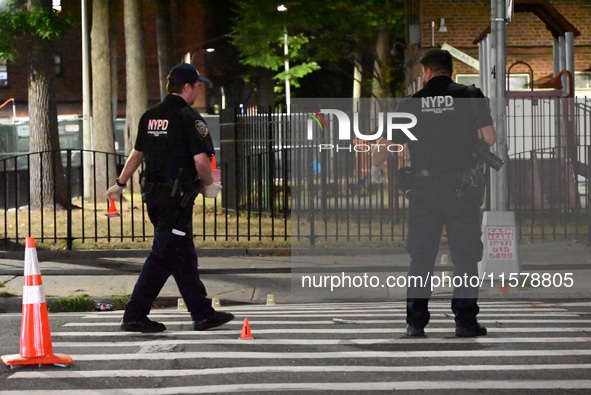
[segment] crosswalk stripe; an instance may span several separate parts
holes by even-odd
[[[378,302],[367,301],[363,302],[349,302],[338,303],[322,302],[300,303],[277,304],[273,305],[245,304],[232,306],[232,308],[243,309],[256,308],[260,307],[263,308],[310,309],[315,309],[322,308],[326,309],[345,308],[355,308],[359,307],[368,308],[380,307],[378,308],[391,307],[406,307],[406,302]],[[564,304],[530,301],[521,301],[517,300],[507,301],[489,301],[478,299],[478,305],[488,307],[502,307],[506,306],[521,307],[544,307],[549,308]],[[431,298],[429,302],[429,306],[436,307],[449,307],[451,302],[448,298],[440,299]]]
[[[312,318],[331,317],[406,317],[406,313],[378,313],[380,314],[364,313],[330,312],[319,314],[310,313],[312,314],[301,313],[276,315],[271,312],[263,315],[266,317],[297,318],[308,317]],[[578,317],[582,314],[572,313],[567,313],[560,312],[556,313],[504,313],[501,317],[518,317],[522,318],[529,317]],[[180,313],[170,313],[161,312],[149,314],[151,319],[170,318],[186,318],[190,316],[188,312]],[[120,312],[117,314],[112,314],[108,315],[99,313],[100,314],[86,315],[81,318],[85,319],[121,319],[124,313]],[[247,317],[252,315],[241,311],[228,310],[238,316]],[[445,317],[451,315],[451,310],[448,314],[432,312],[430,317]],[[484,313],[480,313],[477,317],[498,317],[500,314]]]
[[[252,328],[254,335],[259,334],[343,334],[350,333],[354,334],[389,333],[394,336],[403,334],[399,328],[338,328],[328,329],[320,328],[316,329],[300,328],[256,329]],[[56,332],[52,333],[52,337],[80,337],[84,336],[93,337],[118,336],[122,337],[131,336],[149,336],[153,335],[162,336],[195,336],[236,335],[236,331],[232,330],[195,331],[190,330],[185,331],[169,331],[152,334],[147,333],[143,334],[132,332],[99,332],[95,331],[91,332]],[[591,327],[551,327],[547,328],[533,327],[519,327],[515,328],[487,328],[489,334],[500,333],[534,333],[591,332]],[[430,333],[442,333],[454,331],[453,329],[447,328],[427,328],[426,331]]]
[[[479,320],[480,323],[517,324],[515,323],[524,324],[587,324],[591,323],[591,320],[580,319],[558,320],[531,319],[527,320],[521,319],[516,319],[512,320],[506,319],[498,319],[496,320]],[[250,324],[267,325],[299,325],[303,324],[310,325],[331,325],[335,324],[334,320],[316,321],[270,321],[253,319],[249,320]],[[62,327],[93,327],[116,326],[120,326],[120,321],[115,322],[87,322],[65,323]],[[406,324],[405,320],[402,319],[398,320],[355,320],[349,323],[336,323],[344,325],[365,324]],[[185,325],[191,322],[188,320],[183,321],[161,321],[165,326],[174,325]],[[439,319],[432,319],[429,324],[444,323],[449,323],[449,320]],[[225,325],[243,325],[239,320],[235,320]]]
[[[249,391],[267,391],[271,392],[300,390],[305,391],[377,391],[400,390],[439,390],[443,388],[447,390],[497,389],[521,389],[525,390],[540,389],[548,390],[583,389],[591,387],[591,380],[508,380],[454,381],[405,381],[383,382],[354,382],[332,383],[307,383],[303,382],[291,383],[250,383],[215,385],[159,388],[126,388],[123,393],[134,395],[194,394],[203,393],[241,393]],[[79,395],[81,390],[37,390],[35,395]],[[98,390],[94,389],[91,394],[100,395],[112,395],[114,390],[110,389]],[[0,391],[1,395],[21,395],[23,391]]]
[[[513,357],[553,357],[576,356],[591,356],[591,349],[550,350],[546,349],[543,350],[470,350],[448,351],[437,350],[433,351],[381,351],[327,352],[237,352],[222,353],[218,352],[172,352],[101,354],[88,354],[70,355],[73,360],[80,361],[151,360],[204,359],[324,359],[361,358],[452,358]]]
[[[230,311],[238,311],[242,314],[263,315],[271,314],[276,315],[305,314],[319,314],[326,313],[328,310],[309,310],[296,312],[274,308],[269,310],[255,309],[248,310],[224,309]],[[354,313],[361,313],[365,314],[372,313],[392,313],[393,308],[386,308],[382,309],[354,309],[350,310],[344,309],[342,311],[336,310],[331,310],[327,312],[339,312],[351,314]],[[524,312],[524,309],[516,308],[486,308],[487,313],[495,312],[498,314],[512,312]],[[85,316],[89,318],[93,318],[101,316],[116,315],[122,314],[122,312],[103,312]],[[554,309],[536,308],[535,311],[540,312],[565,312],[565,309],[558,308]],[[450,312],[450,308],[430,308],[429,309],[431,313],[445,313]]]
[[[374,339],[257,339],[248,345],[368,345],[381,344],[385,345],[439,344],[517,344],[521,343],[525,344],[570,343],[591,343],[591,337],[540,337],[494,338],[490,337],[464,338],[448,337],[450,338],[402,338],[394,339],[390,338]],[[244,344],[245,340],[239,339],[187,339],[169,340],[159,339],[157,340],[114,342],[53,342],[53,347],[86,347],[90,348],[99,347],[139,347],[153,345],[221,345]]]
[[[147,369],[75,371],[40,371],[18,372],[8,378],[13,379],[56,379],[93,378],[150,377],[169,377],[244,374],[289,373],[350,373],[361,372],[378,373],[382,372],[395,373],[418,372],[434,372],[495,371],[538,370],[574,370],[591,369],[591,364],[539,364],[531,365],[453,365],[431,366],[356,366],[343,365],[327,366],[257,366],[222,368],[192,369],[151,370]]]

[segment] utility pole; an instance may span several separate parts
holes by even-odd
[[[491,111],[497,136],[495,153],[505,161],[505,165],[496,172],[491,172],[491,211],[485,212],[482,223],[483,257],[479,265],[479,272],[481,276],[488,276],[492,279],[498,280],[502,276],[506,278],[513,273],[519,273],[518,246],[519,239],[514,212],[509,211],[508,198],[507,169],[509,165],[506,126],[506,29],[507,17],[512,6],[512,0],[491,0],[491,20],[492,58],[491,63],[494,67],[490,77],[489,94],[491,98]]]
[[[491,35],[493,39],[494,61],[494,70],[491,82],[490,93],[494,92],[491,101],[494,101],[493,108],[493,118],[497,136],[496,149],[496,154],[506,162],[508,152],[506,126],[506,71],[506,56],[505,52],[506,44],[506,0],[491,0]],[[492,211],[508,211],[507,194],[507,166],[503,166],[498,172],[493,172],[491,183],[491,207]]]

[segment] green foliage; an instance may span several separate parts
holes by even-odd
[[[52,312],[82,312],[91,311],[95,308],[95,303],[93,299],[87,294],[80,295],[67,297],[58,298],[50,305],[49,310]]]
[[[238,16],[235,20],[232,42],[239,50],[245,65],[267,68],[276,71],[281,70],[286,59],[284,52],[284,32],[287,32],[289,52],[287,58],[290,63],[289,78],[293,86],[299,86],[298,80],[309,73],[320,69],[320,65],[327,63],[337,65],[347,62],[352,65],[355,56],[364,58],[368,64],[373,64],[377,35],[380,30],[385,29],[389,32],[391,44],[404,41],[403,0],[368,0],[357,2],[346,0],[287,0],[283,2],[288,11],[279,12],[276,7],[281,3],[274,0],[242,0],[237,2],[238,8],[236,12]],[[285,81],[286,76],[284,71],[274,76],[277,81]],[[390,67],[402,68],[402,62],[394,63]],[[401,75],[396,73],[387,73],[387,75]]]
[[[312,72],[321,68],[316,62],[307,62],[295,66],[291,66],[289,70],[289,75],[290,81],[292,86],[296,87],[300,87],[299,79]],[[274,75],[274,79],[284,82],[287,77],[287,72],[283,71],[275,76]],[[277,91],[281,91],[280,89],[276,89]]]
[[[13,43],[13,39],[24,36],[35,36],[45,40],[52,40],[66,32],[73,24],[72,19],[52,9],[41,9],[27,10],[25,6],[20,7],[11,7],[0,10],[0,57],[9,60],[14,60],[18,55]]]
[[[55,10],[41,9],[39,10],[29,11],[25,11],[25,16],[24,20],[28,22],[29,31],[43,39],[47,40],[51,40],[65,33],[72,25],[72,21],[62,16],[62,14],[54,11]]]

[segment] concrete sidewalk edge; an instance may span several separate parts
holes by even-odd
[[[377,248],[369,247],[362,247],[358,248],[197,248],[198,257],[221,257],[244,256],[287,256],[292,255],[315,256],[336,255],[334,256],[351,255],[377,255],[406,254],[406,250],[402,247],[381,247]],[[115,258],[143,258],[147,257],[150,251],[149,249],[128,249],[106,250],[48,250],[36,249],[39,260],[84,259],[101,258],[107,256]],[[0,259],[24,259],[24,248],[20,250],[8,251],[0,251]]]

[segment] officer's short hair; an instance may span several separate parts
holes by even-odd
[[[453,75],[453,67],[452,56],[448,51],[439,49],[431,49],[424,54],[420,61],[420,63],[423,67],[431,69],[434,72],[446,72]]]
[[[199,74],[197,70],[193,65],[186,63],[181,63],[172,68],[170,72],[167,77],[167,91],[170,93],[181,93],[183,88],[186,83],[190,83],[192,85],[198,81],[206,83],[210,83],[210,81]]]
[[[171,83],[171,81],[168,81],[166,86],[168,94],[169,93],[182,93],[185,83]],[[194,84],[193,82],[192,86]]]

